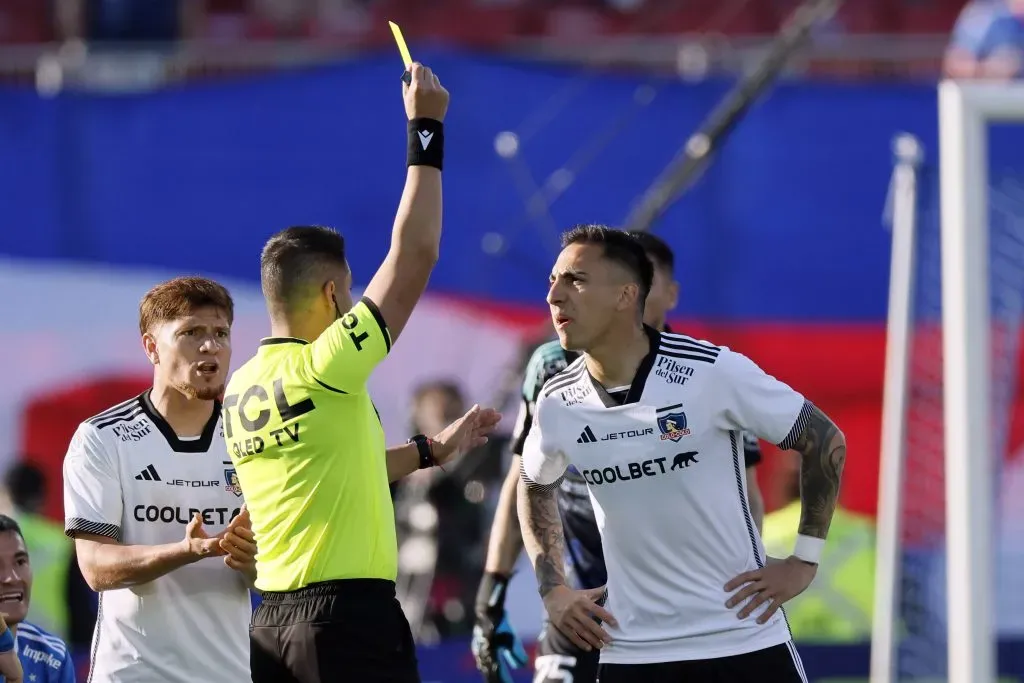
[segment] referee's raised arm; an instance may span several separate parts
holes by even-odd
[[[430,69],[419,64],[412,64],[410,85],[403,84],[405,107],[408,118],[408,167],[406,183],[394,224],[390,249],[384,261],[365,290],[364,296],[375,303],[389,331],[392,343],[398,338],[426,286],[439,254],[442,219],[442,185],[441,176],[444,148],[444,120],[450,96]]]

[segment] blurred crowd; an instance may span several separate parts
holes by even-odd
[[[377,36],[383,17],[415,24],[418,34],[466,42],[493,43],[515,35],[544,35],[574,37],[637,33],[665,35],[708,32],[727,35],[773,34],[800,2],[796,0],[444,0],[428,3],[408,0],[0,0],[0,43],[38,43],[81,39],[97,43],[162,43],[185,40],[231,41],[261,39],[356,39]],[[965,0],[859,0],[843,4],[829,29],[854,34],[942,34],[949,31]],[[992,11],[982,6],[1003,4],[1003,0],[976,0],[978,17]],[[974,30],[985,20],[977,18]]]
[[[1015,79],[1024,75],[1024,0],[975,0],[966,5],[960,14],[954,27],[945,60],[944,69],[947,75],[954,78]]]

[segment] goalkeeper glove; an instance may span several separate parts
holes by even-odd
[[[528,658],[523,644],[510,625],[504,606],[509,577],[488,573],[484,576],[478,591],[475,610],[476,618],[473,632],[472,649],[478,670],[482,673],[486,683],[513,683],[511,671],[527,664]]]

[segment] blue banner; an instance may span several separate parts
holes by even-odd
[[[196,84],[140,95],[63,94],[50,100],[20,89],[0,90],[0,210],[4,217],[0,254],[148,265],[256,279],[259,247],[270,233],[293,223],[324,223],[339,227],[347,237],[357,283],[366,281],[386,250],[404,173],[404,116],[394,55],[388,53],[321,68]],[[680,314],[718,320],[883,321],[886,304],[889,234],[880,226],[891,170],[891,138],[902,130],[919,135],[930,155],[937,154],[936,94],[933,85],[783,83],[744,120],[707,174],[657,228],[676,249],[686,287]],[[422,54],[451,89],[445,176],[445,232],[442,261],[431,283],[435,291],[470,293],[490,299],[540,303],[557,245],[557,231],[577,222],[621,223],[636,200],[731,84],[651,80],[443,52]],[[517,156],[503,159],[494,148],[499,133],[518,135]],[[529,200],[546,181],[555,197],[548,207]],[[1024,159],[1024,141],[1017,135],[1005,159]]]

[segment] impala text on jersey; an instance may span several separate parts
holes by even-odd
[[[21,652],[22,656],[34,662],[42,662],[54,669],[60,669],[61,665],[61,660],[49,653],[38,650],[26,645]],[[35,676],[30,676],[31,680],[35,680]]]

